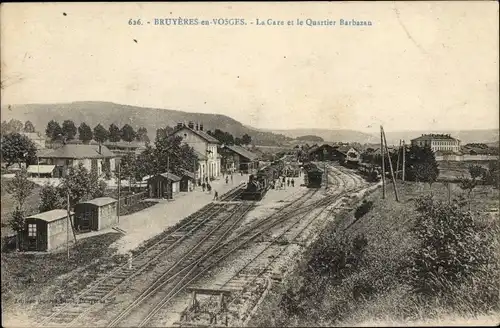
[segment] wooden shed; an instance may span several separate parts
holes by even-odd
[[[181,169],[182,174],[180,183],[179,188],[180,191],[183,192],[193,191],[195,183],[195,174],[186,170]]]
[[[178,193],[180,189],[180,184],[181,178],[178,176],[168,172],[156,175],[148,179],[149,198],[164,198],[171,199],[175,193]]]
[[[57,209],[50,211],[39,213],[26,218],[26,228],[20,234],[21,245],[23,250],[32,251],[51,251],[60,247],[67,243],[68,226],[68,222],[67,218],[68,214],[67,210]],[[73,219],[74,212],[70,212],[70,224]],[[70,242],[74,241],[70,226]]]
[[[75,205],[75,228],[80,231],[100,230],[114,226],[118,223],[117,208],[117,200],[110,197],[100,197],[87,201],[81,202]]]

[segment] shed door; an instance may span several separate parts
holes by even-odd
[[[37,236],[38,232],[37,225],[36,223],[29,223],[28,226],[27,244],[26,246],[28,250],[33,250],[31,251],[37,250],[37,243],[38,239]]]

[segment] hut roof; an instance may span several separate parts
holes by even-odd
[[[112,203],[117,202],[117,200],[111,197],[101,197],[86,201],[79,202],[81,203],[79,204],[91,204],[101,207],[99,206],[104,206]]]
[[[46,222],[51,222],[59,220],[64,218],[67,217],[67,210],[59,209],[49,211],[40,213],[27,217],[27,219],[37,219],[42,220]],[[72,212],[70,212],[70,216],[71,215],[75,214]]]

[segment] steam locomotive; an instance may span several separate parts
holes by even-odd
[[[261,169],[254,175],[250,175],[246,188],[240,197],[244,200],[261,200],[270,188],[271,184],[275,179],[279,178],[282,172],[283,167],[283,163],[279,161],[272,162],[272,164]]]
[[[306,163],[308,164],[304,165],[304,169],[306,172],[304,179],[305,185],[309,188],[321,188],[322,180],[324,172],[318,168],[315,164],[311,163]]]

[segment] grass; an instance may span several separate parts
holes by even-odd
[[[107,273],[123,260],[122,256],[114,255],[115,250],[107,247],[121,237],[121,234],[113,233],[105,234],[87,238],[78,242],[77,247],[70,248],[70,258],[67,260],[67,253],[63,250],[56,253],[19,253],[15,252],[2,254],[2,301],[4,305],[22,304],[40,302],[42,306],[49,304],[50,305],[70,298],[96,279],[98,273]]]
[[[273,288],[249,326],[345,326],[364,325],[377,322],[384,324],[407,324],[411,322],[439,322],[453,317],[470,318],[483,315],[491,316],[490,309],[498,316],[500,304],[479,304],[477,295],[480,291],[474,284],[453,287],[452,307],[440,297],[424,299],[413,292],[405,277],[411,262],[410,251],[419,248],[419,244],[412,231],[416,217],[414,206],[415,199],[422,195],[432,193],[436,199],[448,200],[448,190],[445,184],[435,183],[430,190],[429,185],[411,183],[397,184],[401,202],[396,202],[392,185],[387,185],[387,194],[384,202],[380,188],[365,199],[373,202],[373,207],[359,219],[355,218],[353,211],[339,215],[297,263],[296,269],[285,279],[283,284]],[[500,234],[498,214],[494,217],[486,210],[493,207],[498,208],[499,191],[489,186],[479,186],[472,195],[472,206],[475,219],[490,225],[492,236],[496,238],[496,246],[500,252]],[[489,288],[495,288],[500,282],[498,274],[484,267],[482,279],[491,284]],[[465,193],[455,185],[452,189],[452,198]],[[484,305],[489,311],[476,311]],[[499,264],[500,258],[491,259]]]
[[[120,209],[120,215],[128,215],[145,209],[155,205],[159,203],[158,202],[150,201],[142,201],[129,206],[122,206]]]

